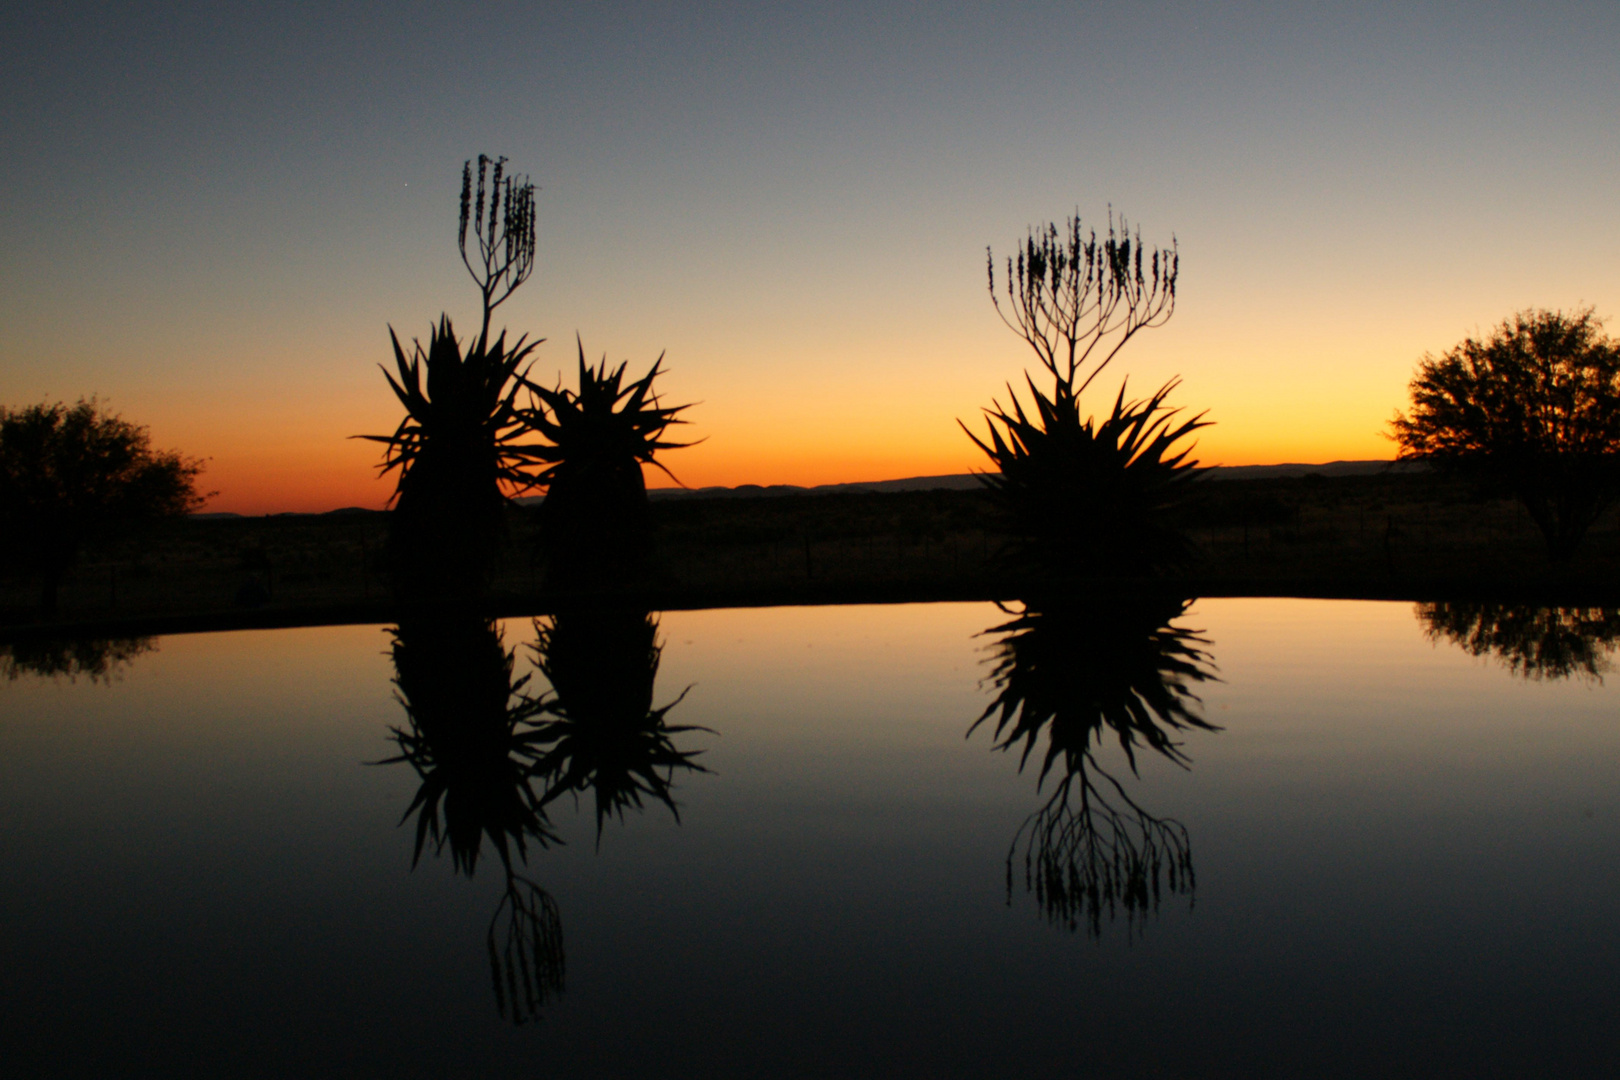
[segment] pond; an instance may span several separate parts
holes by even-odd
[[[1141,1076],[1594,1075],[1620,1051],[1620,698],[1601,680],[1620,630],[1613,612],[1260,599],[1122,602],[1024,612],[980,604],[568,613],[553,620],[299,629],[187,636],[9,660],[0,687],[0,1048],[9,1076]]]

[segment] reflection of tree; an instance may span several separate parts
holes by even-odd
[[[72,682],[82,675],[94,682],[110,682],[138,656],[156,649],[156,639],[149,637],[65,640],[61,639],[24,639],[0,645],[0,671],[12,682],[25,673],[54,678],[65,676]]]
[[[1026,884],[1047,916],[1073,929],[1086,922],[1091,933],[1099,933],[1104,908],[1112,919],[1121,908],[1132,923],[1158,907],[1162,889],[1191,897],[1194,881],[1187,830],[1179,821],[1156,817],[1141,807],[1094,757],[1107,732],[1114,733],[1134,775],[1137,747],[1144,746],[1183,766],[1189,762],[1172,736],[1188,729],[1219,730],[1199,717],[1192,685],[1214,678],[1205,640],[1173,623],[1192,603],[1185,599],[1132,597],[1027,605],[1015,618],[986,632],[1001,635],[993,648],[991,684],[1000,692],[969,730],[996,716],[996,749],[1021,747],[1020,770],[1027,763],[1044,734],[1046,742],[1038,784],[1058,765],[1062,773],[1049,800],[1019,828],[1008,854],[1009,892],[1016,858],[1022,853]]]
[[[672,790],[676,770],[707,771],[693,760],[699,752],[678,749],[672,736],[706,728],[668,724],[665,717],[685,695],[661,707],[653,707],[654,684],[661,655],[657,618],[645,612],[606,608],[573,608],[535,622],[537,664],[555,692],[544,704],[551,717],[541,722],[534,741],[545,749],[537,758],[536,769],[548,779],[547,803],[565,793],[593,792],[598,840],[606,817],[642,807],[644,795],[664,804],[679,818]]]
[[[435,617],[403,621],[394,631],[393,655],[399,699],[407,712],[408,727],[392,729],[400,754],[388,761],[410,763],[422,781],[402,820],[416,816],[414,867],[430,837],[436,854],[448,844],[455,869],[472,877],[486,836],[501,860],[507,886],[488,928],[487,944],[498,1008],[518,1024],[531,1018],[563,989],[565,968],[560,919],[555,903],[543,888],[516,872],[514,861],[526,862],[530,840],[542,848],[557,840],[546,819],[543,796],[534,788],[540,702],[524,691],[529,676],[514,678],[514,655],[504,647],[500,631],[491,619],[446,611]]]
[[[1420,603],[1416,609],[1431,642],[1446,638],[1475,656],[1492,655],[1516,675],[1532,679],[1561,679],[1572,675],[1601,680],[1601,674],[1610,669],[1610,654],[1620,642],[1620,609],[1465,603]]]

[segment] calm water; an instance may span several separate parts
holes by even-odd
[[[366,627],[176,636],[112,665],[111,678],[0,678],[0,1070],[9,1075],[712,1076],[1445,1076],[1604,1075],[1620,1048],[1620,697],[1596,677],[1614,633],[1561,654],[1521,626],[1473,626],[1477,657],[1402,604],[1206,599],[1164,629],[1157,611],[1051,613],[995,634],[1015,617],[983,604],[681,612],[660,617],[661,659],[649,649],[640,613],[553,627],[543,673],[515,696],[486,630]],[[1007,693],[1037,723],[1029,759],[994,750],[997,713],[967,735],[986,707]],[[414,870],[417,815],[400,824],[426,778],[446,843],[427,832]],[[536,629],[517,620],[503,626],[518,678],[534,670]],[[445,726],[458,711],[496,721],[498,750]],[[645,684],[657,663],[651,706],[671,709],[605,737],[598,717],[647,713]],[[1117,734],[1135,723],[1135,777]],[[1150,744],[1168,732],[1186,767]],[[1061,752],[1036,786],[1054,731]]]

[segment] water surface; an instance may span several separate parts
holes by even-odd
[[[93,679],[21,675],[0,683],[0,1047],[11,1075],[846,1076],[1589,1075],[1614,1057],[1620,959],[1620,714],[1614,688],[1579,664],[1540,673],[1484,649],[1477,657],[1402,604],[1205,599],[1177,619],[1209,680],[1182,680],[1207,728],[1169,731],[1185,764],[1137,743],[1135,776],[1111,727],[1087,746],[1086,775],[1116,778],[1114,827],[1140,846],[1144,820],[1181,829],[1161,842],[1157,899],[1065,907],[1026,878],[1018,837],[1070,772],[1061,759],[1037,787],[1049,727],[1020,772],[1020,748],[994,751],[994,716],[967,734],[996,696],[997,628],[1015,617],[983,603],[665,613],[651,702],[667,726],[707,727],[657,736],[697,766],[660,770],[679,818],[655,790],[595,816],[606,764],[541,808],[551,843],[532,837],[513,870],[549,901],[564,964],[526,1024],[493,988],[488,941],[509,883],[487,832],[472,874],[429,834],[414,870],[417,769],[395,758],[429,692],[398,671],[389,628],[347,627],[166,637]],[[534,626],[515,620],[500,628],[519,678],[534,671]],[[544,701],[548,682],[538,673],[520,692]]]

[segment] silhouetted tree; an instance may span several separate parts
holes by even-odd
[[[1543,534],[1552,563],[1566,563],[1591,525],[1620,497],[1620,346],[1601,333],[1601,323],[1590,308],[1571,313],[1526,309],[1500,324],[1484,341],[1470,337],[1438,358],[1425,355],[1411,384],[1411,414],[1397,413],[1392,425],[1401,460],[1424,460],[1441,469],[1503,486],[1522,502]]]
[[[1053,384],[1049,393],[1026,373],[1026,385],[1032,404],[1027,410],[1009,383],[1009,407],[994,401],[986,411],[989,432],[983,439],[961,426],[997,469],[983,477],[1017,539],[1011,551],[1022,566],[1048,573],[1151,573],[1184,563],[1191,550],[1172,519],[1197,466],[1179,442],[1208,423],[1200,415],[1185,419],[1165,402],[1179,382],[1174,379],[1146,400],[1128,400],[1123,382],[1109,414],[1100,420],[1083,415],[1080,395],[1138,332],[1164,324],[1173,313],[1180,268],[1177,247],[1149,250],[1110,214],[1106,239],[1083,231],[1079,218],[1031,230],[1018,254],[1006,261],[1005,308],[997,289],[994,255],[987,250],[989,290],[998,314],[1031,348]]]
[[[1094,595],[1082,600],[1029,603],[1011,620],[985,632],[1000,635],[992,651],[994,698],[968,732],[995,717],[995,748],[1020,751],[1020,770],[1040,748],[1039,788],[1050,774],[1057,776],[1054,792],[1015,834],[1007,859],[1008,889],[1012,888],[1015,860],[1022,856],[1025,884],[1047,916],[1073,929],[1085,924],[1092,934],[1100,932],[1102,915],[1123,909],[1132,924],[1159,906],[1161,887],[1190,897],[1194,884],[1189,835],[1181,822],[1151,814],[1132,798],[1118,779],[1097,762],[1095,754],[1110,733],[1117,740],[1133,773],[1137,767],[1136,750],[1143,746],[1182,766],[1189,763],[1174,735],[1187,730],[1220,730],[1199,716],[1195,684],[1215,678],[1203,638],[1173,622],[1191,603],[1174,597]]]
[[[59,586],[89,537],[196,510],[206,501],[194,488],[204,463],[172,451],[153,450],[147,429],[104,411],[95,400],[81,400],[74,406],[42,404],[19,409],[0,408],[0,548],[8,565],[24,567],[41,578],[40,612],[47,617],[55,613]]]
[[[1417,604],[1417,613],[1431,641],[1448,639],[1475,656],[1494,656],[1513,673],[1529,679],[1560,679],[1576,675],[1597,680],[1610,668],[1610,656],[1620,644],[1620,610],[1609,608],[1556,607],[1465,602],[1439,602]]]
[[[515,402],[529,354],[539,344],[522,337],[508,347],[504,330],[492,343],[489,337],[492,312],[532,274],[535,251],[534,185],[505,174],[505,160],[480,155],[475,175],[470,161],[465,164],[460,202],[459,237],[462,259],[480,292],[483,316],[478,336],[463,350],[446,315],[432,331],[427,349],[417,341],[409,358],[390,327],[398,378],[384,369],[386,379],[407,413],[392,436],[359,436],[386,444],[382,473],[398,471],[390,529],[390,556],[396,593],[408,600],[454,600],[478,595],[485,586],[503,533],[507,499],[534,486],[525,465],[537,459],[521,440],[530,433]],[[476,254],[467,250],[470,225]]]

